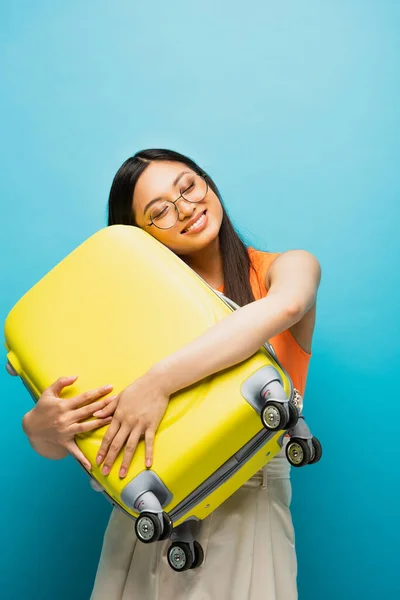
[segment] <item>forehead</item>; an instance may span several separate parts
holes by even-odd
[[[143,211],[146,204],[151,200],[158,197],[169,197],[170,194],[175,194],[179,185],[175,188],[173,184],[176,177],[183,172],[193,172],[188,166],[178,162],[156,161],[151,163],[140,176],[135,187],[133,199],[133,207],[135,212]]]

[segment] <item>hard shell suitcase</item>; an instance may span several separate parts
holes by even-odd
[[[63,397],[70,397],[107,383],[114,384],[114,395],[143,374],[155,363],[194,339],[234,310],[234,305],[211,288],[176,255],[145,232],[131,226],[114,226],[100,230],[73,251],[23,296],[10,312],[4,324],[9,373],[18,375],[35,399],[59,377],[73,373],[79,374],[78,381],[64,392]],[[298,414],[292,382],[268,344],[250,358],[238,365],[209,377],[173,395],[156,435],[152,469],[144,468],[144,441],[140,442],[126,477],[122,481],[118,476],[122,452],[108,476],[103,475],[94,460],[107,427],[76,437],[77,444],[92,463],[91,479],[94,488],[100,490],[115,505],[133,517],[137,535],[142,542],[150,542],[170,536],[174,541],[168,559],[172,568],[178,571],[201,564],[201,548],[183,531],[206,517],[279,452],[284,435],[297,424]],[[312,452],[311,435],[303,435]]]

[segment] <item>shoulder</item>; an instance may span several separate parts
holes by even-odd
[[[297,277],[300,273],[311,273],[319,281],[321,274],[321,269],[318,259],[310,252],[303,249],[293,249],[282,252],[277,255],[275,260],[271,261],[270,265],[266,274],[266,285],[268,290],[272,283],[275,279],[290,278],[296,273]]]
[[[265,296],[268,292],[266,287],[267,275],[271,265],[280,253],[257,250],[251,247],[247,249],[250,261],[250,282],[255,299],[259,299]]]
[[[257,270],[262,267],[269,267],[275,260],[277,258],[281,255],[281,252],[274,252],[257,250],[249,246],[248,250],[248,254],[253,267]]]
[[[284,283],[285,287],[295,280],[301,279],[304,275],[318,286],[321,275],[321,269],[318,261],[314,255],[307,250],[297,249],[280,252],[273,252],[257,250],[249,246],[248,251],[252,269],[250,275],[251,281],[257,280],[263,297],[269,290],[272,284],[277,284],[280,288]]]

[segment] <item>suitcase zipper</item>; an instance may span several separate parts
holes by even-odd
[[[196,489],[171,511],[169,513],[173,521],[177,521],[189,511],[203,500],[212,492],[225,482],[241,468],[244,463],[261,449],[275,432],[270,432],[263,430],[234,455]],[[282,439],[286,433],[283,431]]]

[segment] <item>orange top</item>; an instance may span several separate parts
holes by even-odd
[[[281,333],[273,337],[269,341],[273,347],[279,360],[291,378],[294,386],[304,396],[309,363],[311,355],[301,348],[289,330],[286,330]],[[250,272],[250,282],[253,293],[256,300],[261,298],[267,296],[266,282],[266,278],[268,270],[273,261],[279,256],[279,253],[264,252],[249,248],[248,251],[253,267]],[[222,287],[218,290],[223,292]]]

